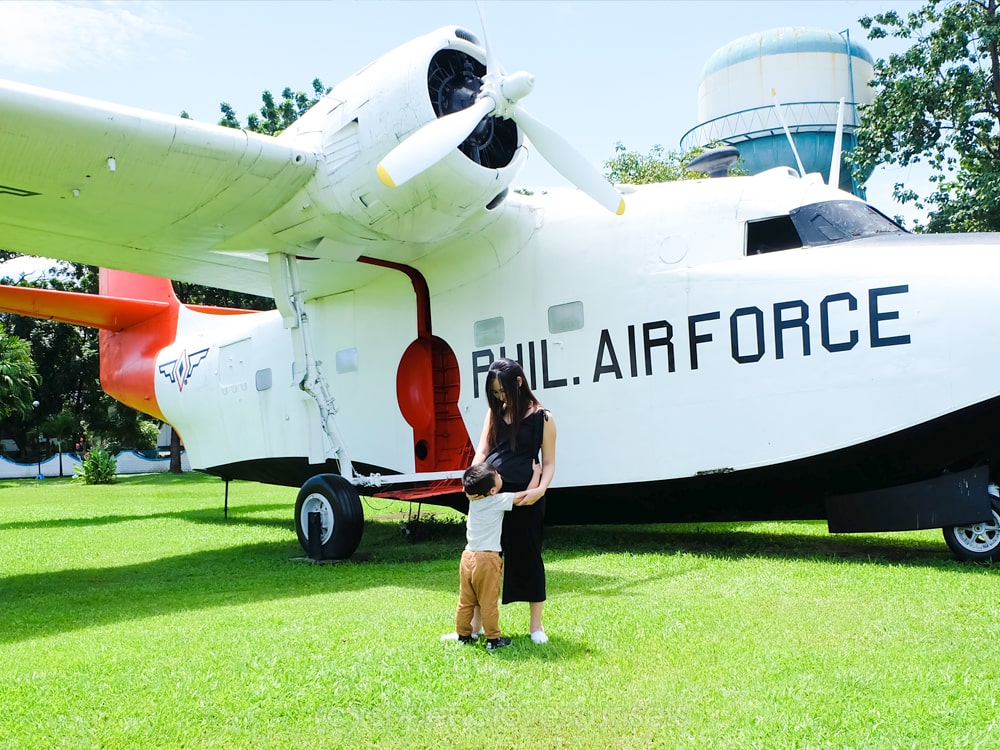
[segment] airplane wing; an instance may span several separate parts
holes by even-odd
[[[625,208],[620,195],[561,138],[529,116],[517,102],[530,91],[532,78],[524,72],[508,76],[485,67],[486,53],[473,34],[457,27],[444,27],[392,50],[333,89],[279,137],[271,137],[0,81],[0,248],[268,296],[285,297],[291,282],[306,301],[353,288],[385,271],[386,264],[410,264],[449,245],[490,249],[480,230],[501,218],[509,189],[526,158],[521,125],[546,144],[542,152],[587,193],[617,214]],[[524,215],[493,234],[523,237],[535,231],[535,219]],[[284,277],[287,264],[272,263],[278,255],[315,261],[292,282]]]
[[[232,238],[243,235],[288,202],[313,175],[317,158],[299,146],[276,138],[110,104],[0,80],[0,238],[5,249],[115,268],[140,269],[153,275],[270,295],[271,289],[266,262],[219,251]],[[261,249],[249,237],[246,245]]]

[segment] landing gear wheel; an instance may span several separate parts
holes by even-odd
[[[995,560],[1000,560],[1000,506],[994,499],[991,503],[992,520],[965,526],[944,527],[943,531],[945,542],[960,560],[976,562]]]
[[[359,494],[353,485],[341,476],[333,474],[321,474],[308,479],[299,491],[295,506],[295,521],[296,531],[301,547],[309,554],[309,512],[318,511],[321,515],[321,554],[323,559],[347,559],[356,551],[362,536],[364,519]]]

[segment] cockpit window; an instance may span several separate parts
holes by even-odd
[[[905,233],[900,226],[867,204],[859,201],[830,201],[803,206],[791,211],[790,216],[805,245],[820,245],[840,242],[887,233]]]
[[[752,255],[807,246],[825,245],[888,233],[906,233],[900,226],[867,204],[859,201],[828,201],[799,207],[790,211],[789,216],[781,216],[747,223],[747,254]]]

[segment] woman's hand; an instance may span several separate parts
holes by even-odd
[[[514,505],[533,505],[544,496],[545,490],[541,488],[533,488],[515,494],[513,502]]]

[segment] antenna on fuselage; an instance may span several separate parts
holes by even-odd
[[[686,168],[691,171],[706,173],[709,178],[726,177],[730,169],[738,161],[740,154],[737,148],[731,145],[708,149],[688,163]]]
[[[775,89],[771,88],[771,94],[774,100],[774,106],[777,117],[784,130],[797,164],[800,177],[804,177],[806,173],[796,148],[790,131],[785,121]]]
[[[828,183],[830,187],[839,188],[843,130],[844,122],[844,106],[845,100],[842,96],[839,101],[838,114],[829,175],[829,179]]]

